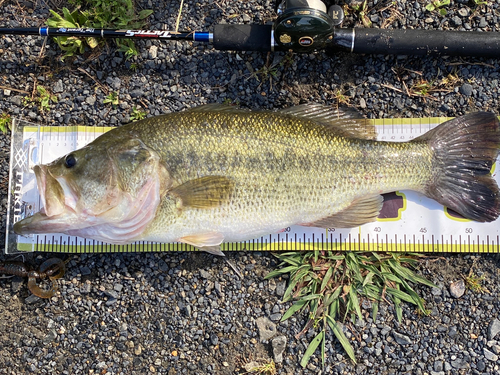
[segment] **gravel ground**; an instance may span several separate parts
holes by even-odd
[[[305,325],[305,315],[278,323],[289,305],[280,303],[286,280],[264,281],[263,277],[277,265],[273,255],[266,253],[229,253],[226,257],[242,271],[241,279],[224,260],[204,253],[77,255],[69,257],[67,275],[59,282],[60,290],[50,301],[31,297],[24,279],[0,279],[0,373],[127,374],[243,374],[246,362],[273,358],[273,338],[287,339],[282,363],[277,366],[280,374],[354,373],[359,374],[460,374],[499,373],[500,340],[499,265],[495,255],[443,255],[423,263],[418,272],[440,285],[438,289],[418,288],[432,314],[428,317],[418,316],[412,306],[404,305],[402,324],[397,323],[392,306],[383,306],[375,322],[366,311],[366,321],[345,325],[359,361],[353,365],[329,333],[325,368],[316,355],[304,370],[298,364],[314,331],[297,340],[294,336]],[[61,63],[57,46],[49,41],[44,50],[42,37],[0,36],[0,111],[44,125],[120,125],[128,122],[135,106],[152,116],[214,102],[231,102],[253,109],[276,109],[307,102],[348,105],[370,118],[396,117],[456,116],[477,110],[490,110],[500,114],[499,59],[439,58],[310,54],[306,55],[218,52],[200,44],[186,43],[138,42],[140,56],[128,61],[111,47],[100,55],[87,55]],[[476,9],[473,1],[452,1],[446,16],[424,10],[428,1],[391,2],[387,1],[368,1],[368,16],[376,27],[499,31],[500,4],[498,0]],[[210,29],[216,23],[263,23],[273,18],[273,4],[268,1],[185,1],[180,29]],[[13,0],[0,0],[0,27],[42,26],[54,3]],[[4,242],[10,136],[0,134],[0,216],[0,243]],[[152,29],[160,29],[166,24],[172,30],[180,1],[147,1],[138,6],[156,9],[150,20]],[[450,296],[450,284],[471,270],[482,277],[488,292],[475,293],[468,290],[460,299]],[[49,111],[42,112],[35,104],[26,103],[23,98],[32,94],[35,85],[41,85],[59,98]],[[120,93],[117,108],[102,102],[113,91]],[[26,260],[36,265],[49,255],[29,254]],[[359,25],[357,16],[348,16],[344,26]]]

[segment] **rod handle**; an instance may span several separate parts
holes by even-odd
[[[354,29],[336,29],[332,49],[349,51],[354,53],[394,55],[437,55],[460,56],[489,57],[496,58],[500,57],[500,32],[458,31],[426,30],[409,29],[405,30],[395,30],[364,28],[356,28]]]
[[[215,49],[220,50],[247,51],[259,51],[266,52],[272,50],[272,25],[223,24],[215,25],[213,36],[213,45]]]

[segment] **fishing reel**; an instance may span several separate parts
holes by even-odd
[[[344,16],[343,9],[338,5],[331,5],[328,9],[325,3],[320,0],[282,0],[276,7],[278,17],[273,26],[274,38],[276,44],[283,50],[292,50],[296,52],[311,52],[312,50],[325,48],[332,43],[334,35],[334,28],[342,23]]]

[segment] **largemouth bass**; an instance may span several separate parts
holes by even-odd
[[[308,104],[276,112],[244,111],[225,106],[207,105],[187,111],[150,118],[113,129],[86,146],[49,164],[34,167],[43,206],[41,211],[15,224],[14,229],[17,234],[46,233],[64,233],[116,244],[125,244],[137,241],[182,242],[221,256],[220,246],[222,242],[242,241],[277,232],[292,225],[347,228],[361,225],[375,220],[382,206],[381,194],[404,189],[418,191],[474,221],[487,222],[497,219],[500,213],[499,189],[490,172],[500,147],[500,124],[495,114],[484,112],[474,113],[448,121],[412,141],[400,143],[376,141],[374,127],[346,111],[337,111],[321,105]]]

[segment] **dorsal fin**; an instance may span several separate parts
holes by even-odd
[[[309,103],[296,106],[285,109],[279,111],[280,113],[306,119],[320,123],[325,125],[331,127],[341,134],[357,138],[371,140],[376,139],[375,125],[370,124],[369,120],[363,118],[359,112],[350,108],[335,108],[328,106],[315,103]]]
[[[205,112],[210,111],[215,112],[236,111],[243,111],[243,110],[234,105],[217,103],[209,103],[211,104],[206,104],[194,107],[187,110],[185,111],[188,112]]]

